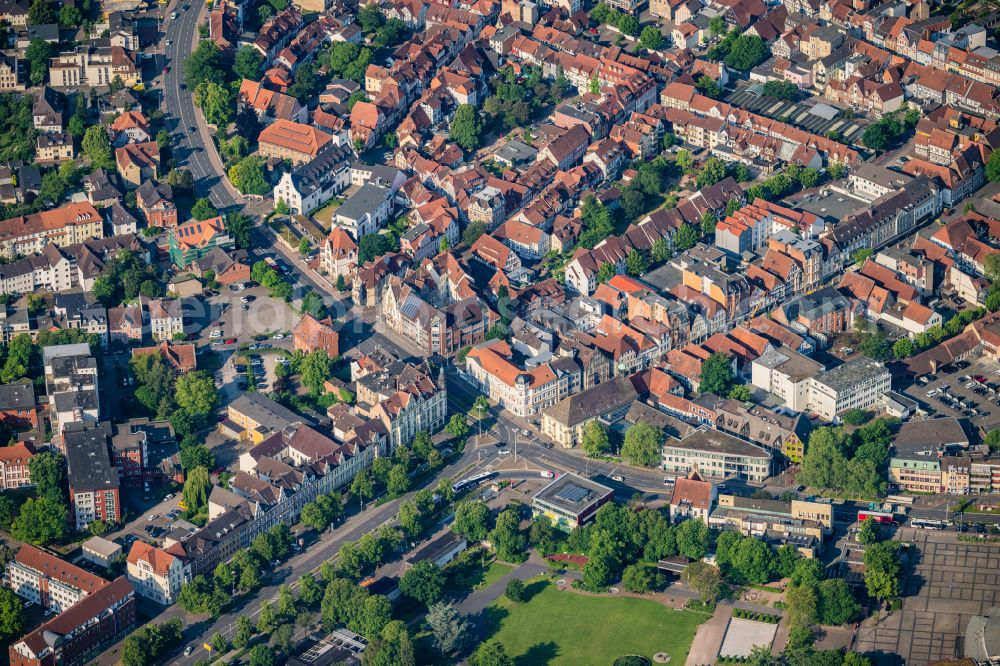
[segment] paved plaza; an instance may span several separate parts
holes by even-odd
[[[1000,544],[981,544],[954,542],[955,535],[915,530],[907,530],[907,540],[912,532],[916,550],[904,582],[902,610],[865,621],[860,628],[855,649],[881,664],[898,664],[901,658],[908,664],[924,664],[960,656],[966,627],[971,616],[982,614],[986,609],[1000,604]]]
[[[770,647],[774,639],[778,625],[732,617],[730,621],[719,654],[722,657],[740,656],[745,657],[750,655],[754,647],[759,646]]]

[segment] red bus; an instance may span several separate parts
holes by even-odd
[[[858,511],[858,522],[862,522],[870,517],[875,520],[876,523],[881,524],[892,524],[894,521],[894,515],[890,513],[866,510]]]

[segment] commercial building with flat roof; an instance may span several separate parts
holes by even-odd
[[[716,508],[712,512],[709,523],[712,527],[735,530],[745,535],[763,538],[772,543],[778,544],[791,543],[806,557],[814,557],[822,545],[825,536],[832,533],[833,521],[833,505],[829,503],[794,500],[787,501],[772,499],[762,499],[724,494],[719,496]]]
[[[693,470],[697,470],[701,476],[719,478],[733,477],[753,481],[764,481],[770,476],[771,466],[771,453],[767,450],[720,431],[706,428],[702,428],[682,439],[668,439],[664,444],[662,450],[662,463],[664,471],[670,472],[680,475],[687,475]]]
[[[784,401],[787,407],[796,411],[804,411],[808,403],[810,378],[822,372],[823,365],[787,347],[776,349],[769,349],[751,363],[751,383],[773,394]]]
[[[891,374],[881,363],[868,359],[853,360],[810,378],[808,410],[831,422],[836,415],[851,409],[868,410],[875,406],[891,389]]]
[[[613,499],[614,493],[613,489],[568,472],[560,476],[540,490],[532,499],[533,514],[537,517],[544,516],[558,529],[568,531],[591,520],[601,506]]]
[[[120,483],[117,469],[112,466],[108,446],[111,434],[110,423],[103,422],[95,426],[79,423],[68,423],[64,431],[64,447],[68,462],[67,469],[71,514],[77,530],[84,530],[93,521],[100,520],[108,524],[118,524],[121,520]]]

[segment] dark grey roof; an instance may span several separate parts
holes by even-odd
[[[791,322],[801,316],[809,320],[813,320],[835,311],[849,309],[851,302],[833,287],[826,287],[813,293],[800,296],[789,301],[781,306],[787,321]]]
[[[360,220],[367,214],[374,214],[375,210],[388,199],[390,192],[387,187],[369,182],[364,185],[351,196],[337,209],[336,214],[350,220]]]
[[[565,513],[572,514],[578,517],[596,504],[614,493],[613,489],[585,478],[569,473],[565,473],[541,489],[533,498],[533,502],[551,506]]]
[[[107,220],[114,226],[138,224],[137,218],[130,213],[127,209],[123,207],[119,201],[115,200],[110,207],[106,209]]]
[[[290,175],[297,191],[306,196],[323,186],[327,177],[333,170],[335,166],[348,160],[353,154],[351,147],[346,145],[337,145],[332,141],[324,145],[313,159],[295,168]]]
[[[626,377],[618,376],[613,379],[566,398],[544,410],[545,414],[565,427],[572,427],[584,422],[623,408],[635,400],[638,396],[630,380]]]
[[[943,417],[916,421],[909,421],[901,425],[893,441],[894,452],[892,456],[898,458],[918,455],[932,458],[936,457],[938,450],[957,447],[968,448],[969,440],[959,421],[953,417],[947,416]]]
[[[28,410],[34,408],[35,404],[35,397],[32,383],[27,382],[3,385],[0,385],[0,410]]]
[[[413,553],[406,557],[406,562],[412,565],[422,561],[429,561],[433,562],[460,545],[466,542],[466,539],[460,535],[450,531],[428,543]]]
[[[770,454],[766,450],[720,431],[706,428],[702,428],[680,440],[668,440],[664,446],[672,448],[711,453],[722,453],[747,457],[770,458]]]
[[[96,426],[77,423],[66,424],[63,435],[68,464],[67,476],[70,486],[74,491],[87,490],[108,490],[118,488],[119,484],[118,472],[111,464],[108,447],[111,431],[110,424],[105,422]]]

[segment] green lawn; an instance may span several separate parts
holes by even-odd
[[[538,579],[529,584],[530,601],[518,604],[502,596],[486,610],[486,622],[492,626],[491,636],[502,642],[518,666],[608,666],[619,656],[626,654],[640,654],[651,658],[657,651],[671,654],[671,664],[684,664],[698,625],[709,617],[700,613],[671,610],[652,600],[624,597],[590,597],[570,591],[559,591],[554,584]]]
[[[484,589],[489,587],[502,577],[514,569],[515,567],[511,565],[494,561],[485,570],[481,569],[471,579],[474,585],[474,589]]]
[[[482,564],[482,553],[480,549],[469,549],[459,558],[445,567],[444,572],[447,578],[447,588],[454,591],[470,592],[488,587],[515,568],[511,565],[494,561],[488,562],[484,568]]]

